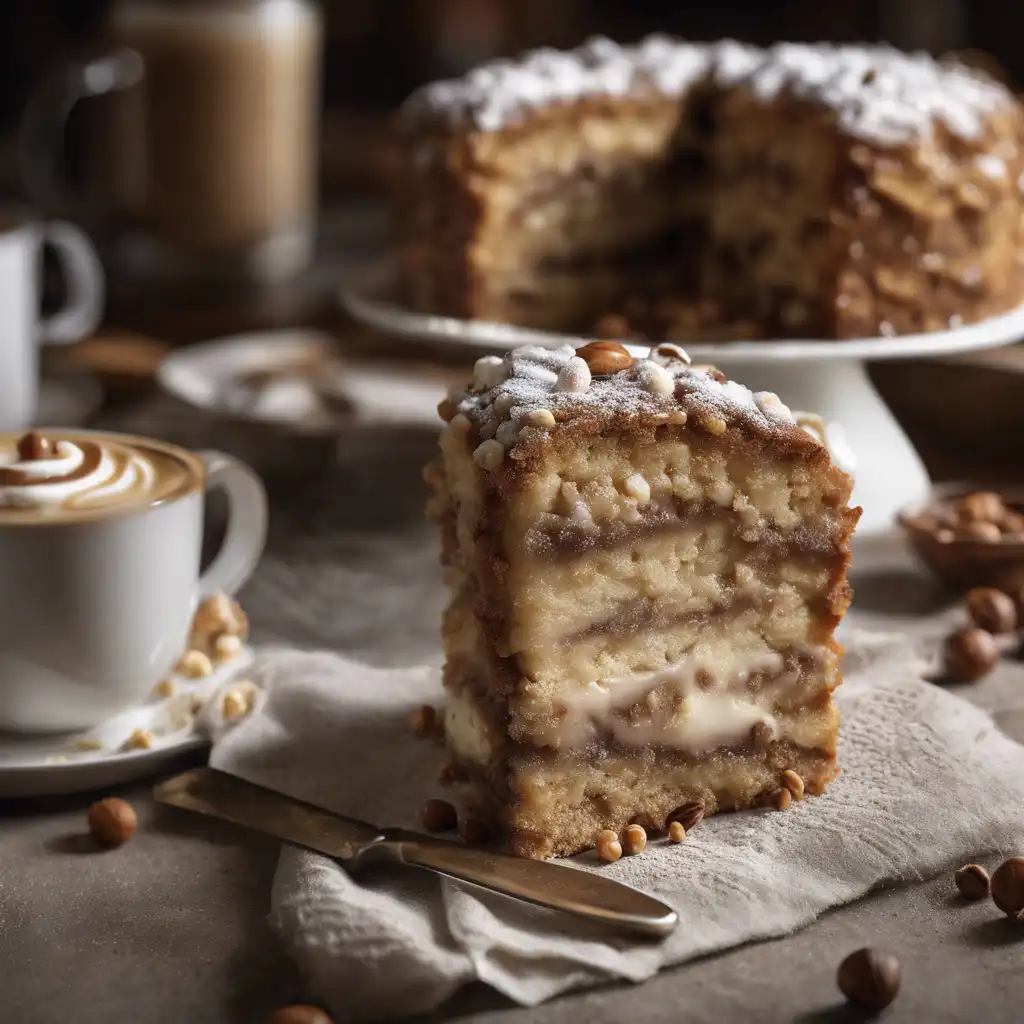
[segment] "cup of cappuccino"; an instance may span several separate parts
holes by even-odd
[[[74,226],[62,222],[38,223],[26,214],[0,210],[0,432],[28,427],[35,419],[38,396],[39,343],[65,344],[76,342],[92,333],[101,321],[104,299],[104,277],[99,259],[85,235]],[[67,301],[62,309],[46,318],[41,317],[40,296],[43,245],[50,245],[59,259],[66,283]]]
[[[253,470],[229,456],[214,452],[195,454],[169,444],[140,437],[83,431],[45,430],[0,436],[0,731],[57,732],[89,728],[148,695],[185,652],[194,610],[202,599],[216,592],[235,593],[251,575],[264,548],[268,508],[263,485]],[[205,572],[200,573],[205,492],[220,488],[227,492],[229,520],[223,546]]]

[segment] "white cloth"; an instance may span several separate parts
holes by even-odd
[[[272,893],[272,921],[325,1004],[339,1017],[375,1018],[427,1011],[472,980],[481,980],[521,1004],[532,1005],[572,988],[619,979],[641,981],[665,966],[757,939],[780,936],[806,925],[827,909],[854,900],[876,886],[917,881],[971,857],[1017,850],[1024,839],[1024,748],[1003,735],[984,712],[920,679],[920,667],[909,641],[864,633],[848,638],[844,683],[836,695],[843,715],[840,749],[841,774],[824,796],[805,800],[782,813],[767,810],[716,816],[699,825],[680,846],[653,841],[642,855],[600,867],[590,855],[579,863],[655,893],[678,909],[682,925],[661,944],[634,940],[410,869],[377,870],[353,877],[325,858],[290,847],[283,849]],[[268,651],[260,657],[253,677],[269,690],[265,707],[219,739],[211,756],[214,765],[270,787],[377,824],[416,827],[416,811],[425,798],[440,794],[435,779],[442,751],[431,742],[413,738],[409,718],[418,704],[442,701],[437,668],[379,670],[330,654]]]

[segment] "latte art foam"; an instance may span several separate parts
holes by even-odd
[[[180,487],[189,474],[186,467],[161,450],[123,442],[115,436],[70,437],[43,441],[36,435],[27,435],[14,445],[6,446],[0,443],[0,513],[37,513],[48,518],[55,514],[70,514],[157,501]]]

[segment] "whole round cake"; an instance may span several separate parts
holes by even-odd
[[[941,330],[1008,311],[1024,300],[1021,240],[1024,229],[1024,117],[1012,92],[978,71],[885,47],[780,44],[766,50],[728,41],[705,46],[653,36],[629,48],[598,38],[569,53],[547,49],[481,67],[459,80],[434,83],[410,96],[399,115],[401,160],[396,202],[396,256],[404,300],[426,312],[607,336],[667,339],[809,337],[842,339]]]

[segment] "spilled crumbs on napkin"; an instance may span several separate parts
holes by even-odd
[[[827,909],[852,901],[875,887],[917,881],[972,856],[1009,851],[1024,840],[1024,748],[1000,733],[986,713],[923,681],[914,647],[898,637],[862,634],[847,637],[844,684],[836,694],[843,718],[839,757],[843,772],[823,796],[802,801],[785,812],[757,811],[711,817],[677,846],[653,841],[642,855],[600,867],[591,854],[575,859],[585,870],[598,870],[656,894],[677,908],[683,924],[659,945],[615,934],[588,923],[536,909],[416,870],[375,868],[352,878],[326,858],[287,846],[283,849],[272,892],[272,922],[309,978],[317,997],[346,1019],[406,1015],[430,1010],[469,982],[481,980],[522,1005],[533,1005],[570,989],[616,980],[641,981],[664,967],[750,941],[783,935],[807,925]],[[436,667],[378,670],[336,655],[276,650],[262,653],[252,675],[269,692],[265,707],[216,742],[212,764],[289,794],[377,824],[414,827],[422,800],[436,795],[441,748],[413,737],[409,719],[417,706],[443,700]]]

